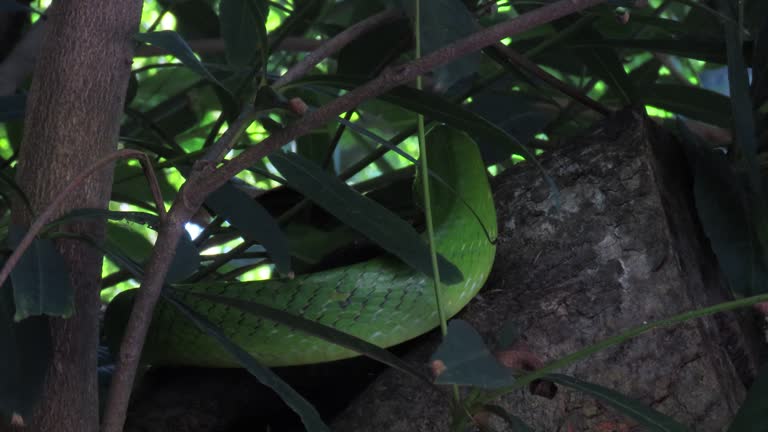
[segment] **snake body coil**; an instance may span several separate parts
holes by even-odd
[[[199,291],[261,303],[325,324],[383,347],[389,347],[422,334],[439,325],[432,280],[391,256],[384,256],[372,260],[316,273],[301,275],[295,278],[251,282],[186,285],[185,290]],[[451,187],[432,180],[431,198],[437,251],[460,269],[464,277],[460,283],[441,286],[446,316],[453,316],[482,288],[490,271],[495,253],[496,216],[484,166],[475,143],[464,134],[445,128],[438,128],[429,134],[429,168]],[[220,328],[228,337],[247,351],[265,366],[281,366],[323,362],[355,356],[354,352],[268,320],[257,317],[228,306],[214,303],[195,296],[182,294],[180,299]],[[146,363],[218,367],[241,367],[238,363],[211,338],[201,332],[171,305],[162,302],[157,307],[141,359]],[[109,306],[106,319],[107,337],[115,339],[115,320],[124,320],[133,298],[129,291],[118,296]]]

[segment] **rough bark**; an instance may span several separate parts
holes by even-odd
[[[72,179],[97,160],[116,150],[119,126],[132,60],[133,44],[131,38],[138,26],[142,4],[141,0],[92,0],[70,1],[58,0],[48,11],[48,29],[40,52],[28,99],[23,142],[19,157],[17,181],[31,202],[33,212],[38,213],[48,205]],[[75,291],[75,312],[71,319],[49,319],[54,346],[53,360],[46,379],[43,398],[31,419],[27,419],[27,431],[66,431],[77,432],[98,430],[97,362],[99,302],[99,283],[102,255],[82,242],[64,240],[57,242],[71,273],[70,281]],[[62,212],[84,207],[105,208],[108,204],[112,175],[112,169],[105,169],[85,182],[80,193],[70,198]],[[98,239],[103,233],[103,223],[77,223],[66,227],[69,232],[85,233]],[[14,207],[14,221],[27,225],[31,217],[18,202]]]
[[[491,345],[504,322],[512,319],[531,350],[548,362],[639,324],[727,299],[714,259],[699,230],[692,207],[685,159],[673,139],[636,114],[624,112],[589,135],[543,157],[540,161],[560,187],[561,209],[556,210],[547,185],[532,166],[519,165],[498,177],[495,188],[500,233],[496,264],[486,288],[461,315],[475,326]],[[647,334],[560,371],[611,388],[637,399],[699,431],[722,431],[737,410],[755,365],[757,334],[735,314],[723,314]],[[448,431],[449,414],[446,395],[431,391],[409,377],[388,370],[335,423],[334,431]],[[498,403],[539,431],[636,430],[638,425],[589,397],[561,388],[553,401],[520,391],[503,397]],[[434,349],[434,345],[421,347],[410,359],[424,364]],[[498,423],[498,430],[508,430]]]
[[[485,288],[461,315],[480,331],[491,346],[504,322],[513,319],[530,348],[548,362],[638,324],[727,299],[716,264],[696,221],[685,160],[676,142],[666,133],[636,114],[626,112],[599,125],[592,134],[575,140],[539,159],[560,187],[561,210],[555,210],[547,185],[533,166],[517,165],[495,179],[494,186],[500,233],[495,267]],[[758,338],[748,314],[723,314],[672,328],[659,330],[592,357],[562,372],[621,391],[701,431],[722,430],[737,408],[754,371]],[[186,370],[158,371],[145,382],[132,407],[126,429],[141,432],[239,430],[246,424],[253,430],[265,430],[266,421],[260,417],[268,408],[254,379],[242,372]],[[396,371],[387,370],[333,423],[333,431],[442,432],[448,430],[450,392],[439,393]],[[499,403],[524,419],[538,431],[627,431],[639,428],[600,402],[562,388],[552,401],[520,392],[508,396]],[[304,386],[300,391],[321,407],[350,384],[365,379],[351,363],[340,362],[333,377],[316,386],[314,399],[307,373],[292,381]],[[435,333],[415,342],[419,346],[407,356],[411,361],[425,366],[440,339]],[[297,421],[278,430],[303,430]],[[288,409],[277,415],[296,418]],[[322,412],[333,413],[335,406]]]

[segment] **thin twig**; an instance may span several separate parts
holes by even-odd
[[[508,46],[499,42],[494,45],[501,53],[505,55],[508,61],[519,68],[527,71],[539,79],[548,84],[555,89],[577,101],[586,107],[591,109],[605,116],[611,115],[612,110],[599,102],[590,98],[581,90],[565,82],[558,79],[535,63]]]
[[[203,179],[199,179],[201,184],[184,185],[194,189],[195,194],[207,194],[221,186],[229,179],[277,149],[298,137],[304,135],[365,101],[411,81],[417,76],[495,43],[503,38],[518,34],[540,25],[579,11],[605,2],[607,0],[560,0],[480,31],[437,50],[422,58],[385,71],[378,77],[368,82],[319,108],[308,113],[298,121],[281,130],[277,131],[264,140],[260,144],[245,151]]]
[[[442,48],[422,58],[385,72],[375,79],[316,110],[312,111],[290,126],[276,132],[257,146],[245,152],[212,172],[208,169],[195,169],[182,188],[160,230],[158,238],[145,272],[146,276],[138,293],[126,327],[110,388],[109,396],[101,432],[121,432],[123,427],[129,400],[146,334],[178,241],[184,230],[184,225],[198,209],[208,194],[222,185],[236,174],[252,165],[274,150],[360,104],[364,101],[410,81],[419,75],[490,45],[508,36],[518,34],[537,26],[602,3],[607,0],[560,0],[491,27]]]
[[[387,9],[387,10],[371,16],[351,26],[327,41],[294,66],[282,76],[274,83],[275,89],[299,78],[307,73],[318,63],[334,54],[354,40],[358,39],[362,35],[382,25],[395,20],[403,16],[402,12],[396,9]]]
[[[150,188],[155,199],[160,219],[166,218],[165,209],[159,186],[150,161],[146,154],[136,150],[124,149],[113,153],[97,161],[70,182],[64,190],[46,208],[35,220],[21,241],[7,260],[0,273],[0,287],[3,284],[24,253],[32,243],[37,235],[53,217],[63,203],[68,199],[71,194],[79,189],[84,181],[94,173],[117,160],[127,158],[135,158],[140,161],[150,184]]]

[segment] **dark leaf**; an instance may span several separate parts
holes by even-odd
[[[420,0],[420,32],[422,51],[422,55],[426,55],[444,46],[475,32],[478,27],[473,16],[467,9],[464,3],[459,0]],[[472,75],[477,71],[480,58],[480,54],[476,53],[461,58],[435,70],[436,87],[444,90],[449,88],[459,81]],[[407,0],[401,0],[400,3],[413,22],[415,18],[414,2]]]
[[[62,256],[50,239],[36,238],[13,269],[11,275],[16,310],[14,318],[17,322],[31,316],[46,315],[67,318],[74,312],[74,293],[70,283],[69,272]],[[9,230],[9,242],[11,247],[15,248],[26,234],[26,230],[16,225],[10,225]]]
[[[765,287],[764,281],[768,275],[761,263],[759,246],[752,231],[752,222],[749,218],[744,201],[745,197],[745,182],[731,172],[727,156],[699,142],[681,123],[680,129],[694,173],[694,197],[699,218],[732,291],[742,295],[759,294],[753,288],[758,287]]]
[[[764,364],[758,372],[757,377],[751,386],[746,398],[729,428],[727,432],[764,432],[768,431],[768,396],[768,364]]]
[[[230,183],[227,183],[209,195],[205,202],[215,213],[223,217],[244,234],[246,238],[258,242],[264,247],[274,263],[278,271],[287,275],[291,270],[290,254],[287,240],[282,230],[276,221],[262,205]]]
[[[252,65],[259,57],[262,65],[266,66],[267,45],[267,38],[265,25],[268,9],[265,3],[260,0],[222,0],[220,8],[220,22],[223,35],[226,45],[226,51],[228,62],[232,65],[238,67],[246,67]]]
[[[18,94],[14,95],[0,96],[0,122],[5,122],[18,119],[23,119],[26,105],[26,94]]]
[[[134,38],[139,41],[162,48],[174,56],[186,66],[204,78],[220,86],[222,85],[216,79],[203,65],[197,58],[189,46],[179,34],[172,31],[165,30],[148,33],[140,33],[135,35]]]
[[[644,103],[650,105],[682,115],[688,118],[727,128],[731,123],[731,111],[728,97],[712,91],[700,88],[676,84],[652,84],[638,89]]]
[[[442,371],[435,379],[436,384],[452,384],[473,386],[488,389],[499,388],[511,385],[515,380],[511,370],[501,365],[491,353],[476,330],[463,320],[455,319],[449,322],[448,333],[441,344],[431,358],[431,363],[441,362],[440,366],[432,367]]]
[[[751,185],[754,191],[760,191],[760,176],[757,157],[757,146],[752,105],[749,89],[749,78],[740,42],[739,30],[733,22],[726,20],[724,22],[728,64],[728,72],[730,87],[734,141],[739,148],[746,163]],[[731,9],[731,2],[727,0],[719,0],[720,12],[727,17],[734,19],[735,15]]]
[[[85,218],[93,218],[120,221],[124,220],[148,226],[154,230],[158,230],[160,226],[160,221],[157,216],[149,213],[139,212],[127,212],[113,211],[101,209],[77,209],[49,224],[49,227],[54,226],[73,220]],[[166,277],[167,283],[173,283],[178,282],[189,276],[199,268],[200,264],[200,257],[196,247],[192,241],[189,233],[185,231],[181,237]]]
[[[425,115],[428,119],[445,123],[457,129],[465,131],[479,142],[493,143],[493,147],[481,148],[484,159],[489,164],[508,159],[514,153],[520,154],[527,158],[533,159],[532,153],[518,140],[482,117],[468,110],[459,104],[453,103],[437,95],[407,87],[399,87],[379,96],[384,100],[402,107]],[[350,89],[364,82],[358,78],[325,75],[327,76],[317,76],[295,81],[290,85],[320,85],[346,89]]]
[[[610,405],[619,412],[639,422],[646,430],[654,432],[684,432],[689,430],[687,428],[673,419],[662,414],[633,399],[627,397],[613,390],[594,384],[582,381],[565,375],[557,374],[547,374],[546,379],[565,386],[584,392],[605,402]]]
[[[360,232],[389,252],[393,254],[418,271],[432,276],[432,270],[429,249],[413,227],[383,207],[366,197],[362,196],[336,177],[297,155],[289,153],[277,153],[270,156],[270,160],[285,178],[289,186],[305,196],[346,224]],[[463,279],[460,270],[442,257],[438,257],[441,278],[447,283],[457,283]]]
[[[6,282],[0,289],[0,346],[4,347],[0,351],[0,417],[10,418],[12,414],[16,413],[28,419],[42,395],[43,386],[52,355],[52,346],[47,318],[39,316],[26,318],[18,322],[14,319],[14,300],[10,283]]]
[[[164,292],[164,299],[172,304],[184,315],[189,319],[202,331],[219,342],[234,358],[263,384],[269,387],[279,395],[284,402],[300,416],[308,432],[331,432],[322,420],[313,406],[269,369],[262,366],[251,356],[245,351],[228,339],[221,330],[217,328],[203,316],[192,310],[169,294]]]

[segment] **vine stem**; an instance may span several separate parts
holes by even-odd
[[[420,112],[417,116],[417,121],[419,148],[419,157],[421,173],[421,182],[425,214],[426,230],[429,247],[437,311],[441,330],[443,337],[447,336],[447,325],[441,291],[441,286],[437,254],[435,247],[434,230],[432,215],[428,169],[427,152],[425,134],[424,116]],[[421,23],[420,0],[415,0],[415,6],[414,31],[415,47],[415,57],[417,60],[421,58]],[[422,75],[416,76],[416,89],[422,90]]]

